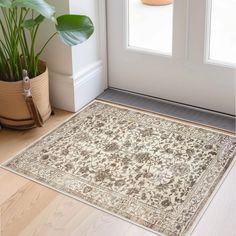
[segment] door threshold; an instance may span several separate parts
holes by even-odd
[[[207,126],[213,128],[218,129],[235,134],[236,128],[236,124],[234,116],[214,111],[188,105],[167,100],[148,96],[114,88],[110,88],[103,92],[100,96],[96,99],[111,102],[118,104],[128,106],[140,109],[146,111],[157,113],[161,115],[172,117],[182,120],[192,122],[200,125]]]

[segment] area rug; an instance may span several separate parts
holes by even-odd
[[[184,235],[194,226],[196,219],[200,216],[222,180],[232,166],[236,151],[236,138],[227,134],[171,119],[116,105],[95,101],[68,121],[7,162],[3,164],[3,168],[12,171],[95,207],[127,220],[159,234],[171,236]]]

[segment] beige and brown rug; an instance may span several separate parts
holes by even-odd
[[[212,194],[232,164],[235,156],[236,146],[236,138],[226,134],[154,115],[123,107],[96,101],[57,129],[50,133],[15,157],[3,164],[4,168],[24,176],[105,211],[128,220],[158,233],[171,236],[182,235],[188,232],[210,198]]]

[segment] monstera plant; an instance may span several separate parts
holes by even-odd
[[[1,10],[0,17],[0,124],[11,127],[25,127],[42,126],[42,124],[50,115],[51,110],[49,102],[48,85],[48,73],[46,63],[41,61],[40,57],[46,47],[53,37],[59,35],[61,41],[67,45],[72,46],[82,43],[86,40],[93,34],[94,28],[93,24],[89,17],[82,15],[66,15],[56,16],[55,7],[43,0],[0,0],[0,6]],[[37,40],[38,39],[40,26],[44,21],[48,21],[55,26],[55,32],[49,36],[40,49],[36,50]],[[42,32],[45,34],[48,32]]]

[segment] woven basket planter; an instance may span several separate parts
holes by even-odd
[[[142,0],[143,3],[148,5],[159,6],[171,4],[173,3],[173,0]]]
[[[29,112],[23,92],[23,81],[11,82],[0,81],[0,124],[3,126],[16,129],[26,129],[35,127],[36,125],[31,113]],[[41,74],[38,76],[30,80],[30,84],[33,100],[44,122],[50,117],[51,113],[51,108],[49,98],[49,91],[48,70],[45,63],[40,62],[40,68]]]

